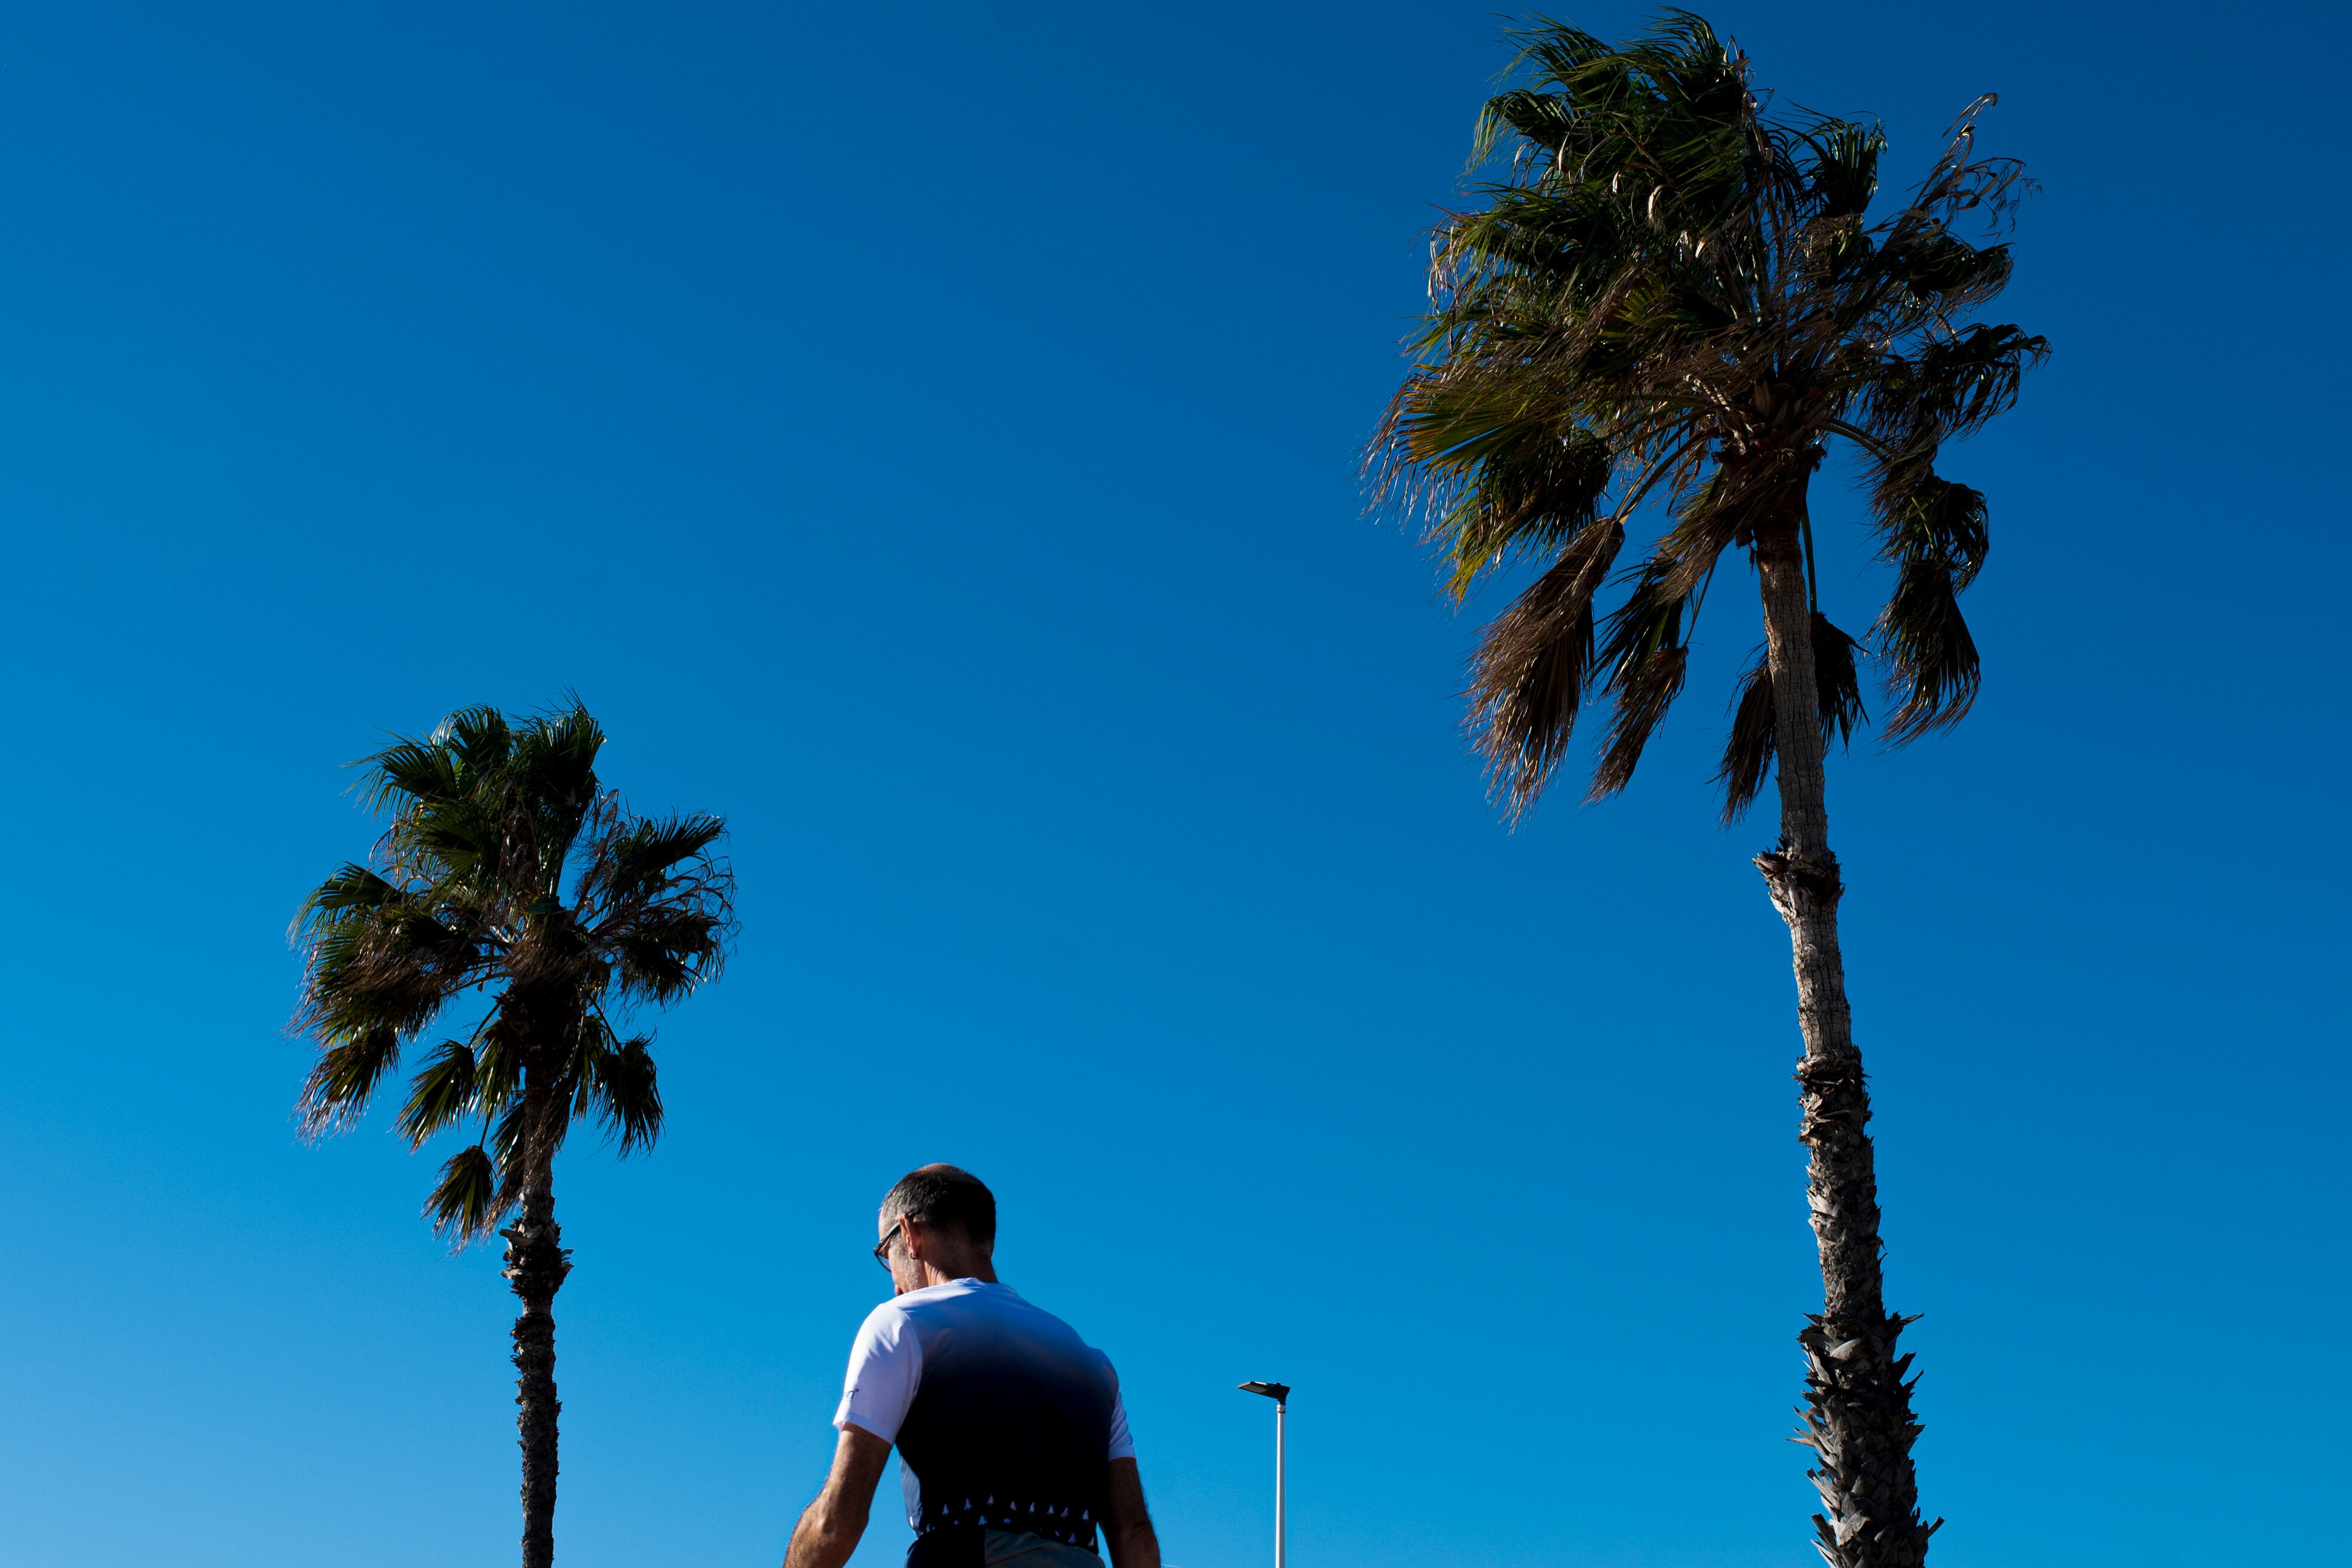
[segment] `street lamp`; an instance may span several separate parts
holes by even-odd
[[[1275,1568],[1285,1568],[1286,1507],[1284,1426],[1289,1385],[1252,1380],[1238,1385],[1239,1390],[1268,1397],[1276,1401],[1276,1485]]]

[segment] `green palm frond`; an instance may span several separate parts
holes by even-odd
[[[391,884],[368,868],[348,862],[304,900],[297,918],[297,937],[314,916],[336,916],[349,910],[379,909],[396,893]]]
[[[401,1050],[399,1034],[391,1027],[378,1026],[346,1035],[324,1037],[321,1049],[307,1079],[297,1106],[304,1135],[314,1138],[347,1126],[363,1113],[369,1099],[384,1076],[397,1066]]]
[[[503,1214],[496,1199],[498,1182],[489,1152],[478,1143],[459,1151],[446,1163],[424,1208],[436,1233],[450,1237],[460,1247],[487,1236]]]
[[[515,740],[513,728],[504,714],[489,705],[478,705],[449,714],[434,731],[430,742],[449,778],[460,782],[446,793],[453,796],[473,793],[480,780],[498,779],[509,773]],[[408,793],[429,797],[429,792],[412,788]]]
[[[593,1113],[623,1157],[651,1147],[659,1135],[664,1117],[656,1066],[650,1053],[652,1036],[642,1035],[616,1043],[607,1029],[584,1062],[577,1104],[578,1112]]]
[[[472,1044],[475,1064],[474,1090],[480,1111],[486,1115],[499,1115],[516,1102],[522,1093],[525,1053],[516,1041],[517,1028],[504,1016],[506,998],[502,995],[498,1008],[476,1033]]]
[[[1886,495],[1912,489],[1942,444],[1969,434],[2013,404],[2026,372],[2048,355],[2046,340],[2027,335],[2011,326],[1990,327],[1978,324],[1952,339],[1924,343],[1910,358],[1859,345],[1845,368],[1862,381],[1853,404],[1859,429],[1876,439],[1872,466],[1877,471],[1881,510]]]
[[[1478,578],[1507,553],[1559,551],[1593,525],[1599,502],[1612,478],[1610,455],[1604,443],[1575,432],[1566,440],[1551,434],[1503,426],[1446,455],[1449,461],[1483,468],[1479,484],[1460,486],[1429,530],[1429,542],[1440,545],[1453,564],[1447,590],[1458,602]],[[1517,440],[1524,449],[1505,453],[1498,449],[1505,440]]]
[[[396,1119],[396,1129],[414,1149],[436,1133],[468,1119],[478,1111],[478,1085],[476,1055],[465,1042],[446,1040],[411,1079],[410,1089]]]
[[[543,1108],[528,1099],[518,1099],[493,1121],[485,1142],[494,1163],[497,1179],[491,1201],[496,1211],[503,1215],[519,1203],[536,1168],[551,1164],[571,1121],[561,1110],[572,1095],[567,1083],[553,1108]],[[536,1124],[546,1135],[536,1140],[531,1136]]]
[[[1896,567],[1896,585],[1877,619],[1877,640],[1889,667],[1888,689],[1896,706],[1888,718],[1887,740],[1897,746],[1958,721],[1974,700],[1980,680],[1978,653],[1957,599],[1980,568],[1988,545],[1984,497],[1969,487],[1929,477],[1919,485],[1892,527],[1883,531],[1883,554]]]
[[[532,1108],[523,1100],[516,1099],[496,1118],[486,1142],[492,1152],[505,1181],[507,1173],[517,1173],[522,1162]]]
[[[710,871],[709,849],[726,835],[724,820],[706,814],[688,814],[662,818],[615,819],[610,829],[596,836],[579,879],[577,902],[584,908],[618,912],[646,904]],[[690,863],[684,875],[680,875],[681,863]]]
[[[418,740],[403,737],[369,758],[359,793],[363,805],[371,811],[383,812],[409,800],[451,800],[464,797],[462,758],[437,740]]]
[[[438,918],[427,906],[404,893],[392,891],[373,904],[314,910],[297,932],[309,965],[301,1025],[337,1038],[387,1026],[406,1037],[427,1025],[448,996],[471,980],[482,954],[466,931]],[[464,910],[446,911],[462,919]]]
[[[1811,156],[1807,174],[1809,206],[1820,213],[1823,224],[1844,231],[1863,216],[1878,190],[1879,164],[1888,145],[1883,129],[1822,117],[1799,133]]]
[[[606,739],[598,722],[577,702],[527,724],[517,738],[514,763],[517,772],[530,778],[549,811],[571,808],[583,810],[599,794],[594,766]]]
[[[611,937],[617,990],[627,1000],[666,1005],[680,999],[722,972],[730,921],[708,903],[666,904],[645,910]]]

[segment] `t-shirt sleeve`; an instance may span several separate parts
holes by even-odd
[[[1112,1460],[1135,1458],[1135,1448],[1116,1371],[1106,1355],[1097,1350],[1096,1353],[1111,1383],[1114,1394],[1114,1404],[1110,1420],[1107,1458]]]
[[[837,1429],[853,1424],[888,1443],[894,1443],[913,1400],[921,1374],[921,1342],[905,1311],[894,1302],[883,1302],[868,1316],[855,1340],[845,1381],[845,1391],[833,1423]]]
[[[1135,1458],[1135,1449],[1122,1397],[1116,1394],[1111,1422],[1108,1458],[1112,1460]]]

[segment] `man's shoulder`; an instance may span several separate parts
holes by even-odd
[[[883,1305],[896,1310],[897,1321],[932,1327],[985,1323],[1029,1336],[1064,1337],[1082,1344],[1086,1342],[1070,1323],[1000,1282],[962,1279],[901,1294]]]
[[[895,1300],[886,1300],[871,1309],[861,1323],[856,1338],[862,1343],[890,1341],[903,1331],[907,1322],[905,1314]]]
[[[1007,1288],[983,1285],[980,1282],[961,1280],[909,1291],[885,1300],[869,1310],[861,1332],[886,1336],[901,1332],[911,1323],[935,1323],[972,1313],[1001,1310],[1006,1298],[1016,1303],[1020,1300]]]
[[[1093,1346],[1071,1322],[1001,1285],[984,1286],[985,1294],[969,1298],[973,1313],[1016,1341],[1035,1346],[1066,1363],[1073,1358],[1094,1361],[1108,1371],[1108,1356]]]
[[[962,1295],[953,1283],[904,1293],[882,1300],[870,1310],[860,1328],[859,1339],[887,1343],[908,1338],[920,1327],[938,1326],[963,1310]]]

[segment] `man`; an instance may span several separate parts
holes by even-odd
[[[992,1265],[996,1220],[994,1197],[980,1180],[952,1166],[932,1163],[908,1174],[888,1192],[880,1208],[876,1258],[891,1275],[896,1297],[875,1309],[857,1333],[835,1425],[840,1435],[829,1478],[793,1531],[784,1568],[843,1568],[861,1538],[884,1463],[897,1444],[909,1524],[917,1531],[907,1568],[1103,1568],[1093,1546],[1099,1525],[1114,1568],[1160,1568],[1159,1546],[1147,1510],[1114,1369],[1066,1324],[998,1282]]]

